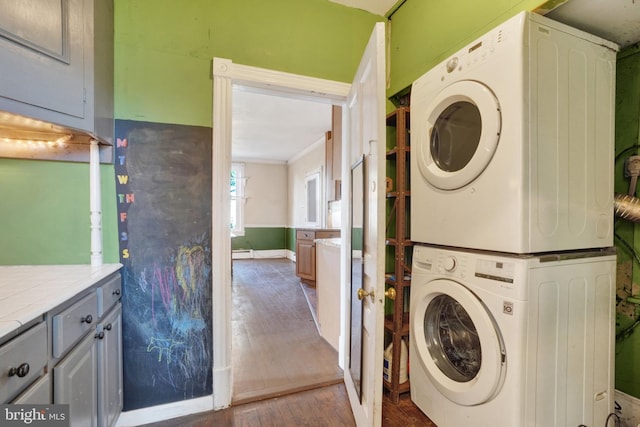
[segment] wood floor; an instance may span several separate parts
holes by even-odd
[[[288,393],[342,382],[343,372],[338,366],[338,354],[319,334],[305,295],[295,274],[295,263],[283,258],[267,260],[236,260],[233,265],[232,316],[233,344],[233,369],[234,387],[232,403],[239,404]]]
[[[225,426],[234,427],[301,426],[354,427],[355,423],[342,379],[342,370],[337,366],[338,360],[337,352],[319,336],[311,310],[315,303],[315,293],[306,287],[306,296],[295,275],[295,264],[285,259],[268,260],[235,260],[233,267],[233,357],[234,393],[231,407],[224,410],[208,412],[146,425],[150,427],[184,427]],[[437,427],[411,402],[409,394],[403,394],[398,405],[383,397],[383,427]]]
[[[288,395],[235,406],[219,411],[213,411],[147,425],[146,427],[260,427],[355,427],[355,422],[349,404],[344,384],[336,384]],[[437,427],[410,402],[409,394],[403,394],[398,405],[392,404],[389,398],[383,400],[382,427]]]

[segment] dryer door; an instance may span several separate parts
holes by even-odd
[[[491,90],[477,81],[458,81],[443,89],[433,100],[427,109],[426,116],[417,118],[426,122],[418,124],[425,127],[426,132],[419,132],[422,136],[417,143],[417,158],[420,172],[432,186],[445,190],[452,190],[460,188],[475,180],[489,164],[498,144],[501,128],[501,117],[499,103]]]
[[[481,404],[490,400],[496,395],[503,383],[506,369],[506,356],[503,340],[492,316],[484,304],[474,294],[461,284],[451,280],[437,279],[424,285],[412,286],[412,290],[415,303],[412,307],[411,322],[412,339],[417,347],[418,362],[422,364],[434,386],[446,397],[457,404],[468,406]]]

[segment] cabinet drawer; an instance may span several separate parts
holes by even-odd
[[[88,331],[94,328],[97,318],[97,293],[91,293],[59,314],[53,317],[53,356],[57,358],[63,355],[69,348],[72,345]]]
[[[38,380],[13,401],[12,404],[50,404],[52,400],[51,397],[51,386],[50,375],[46,374]]]
[[[324,230],[316,232],[316,239],[340,238],[340,231],[338,230]]]
[[[311,240],[315,239],[316,232],[315,231],[305,230],[297,230],[296,235],[296,239],[299,240]]]
[[[47,363],[48,358],[47,351],[47,329],[45,323],[41,323],[20,335],[7,343],[0,348],[0,402],[6,402],[28,386],[42,373],[42,369]]]
[[[120,299],[122,291],[121,279],[119,273],[111,278],[103,285],[98,288],[97,291],[98,315],[100,318]]]

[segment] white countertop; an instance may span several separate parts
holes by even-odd
[[[0,266],[0,339],[21,326],[35,319],[78,294],[121,268],[122,264],[106,264],[96,267],[89,265],[40,265]]]
[[[327,246],[338,247],[338,249],[341,245],[341,239],[342,238],[338,237],[337,238],[333,238],[315,239],[315,242],[319,244],[323,244]]]

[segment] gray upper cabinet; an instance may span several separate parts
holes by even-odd
[[[41,120],[84,132],[108,144],[113,143],[113,0],[0,0],[0,82],[0,110],[6,111]]]

